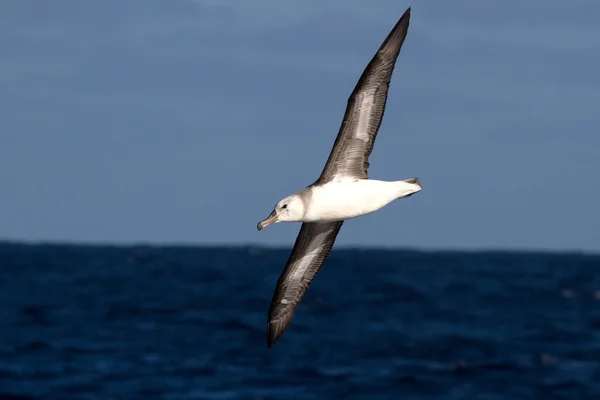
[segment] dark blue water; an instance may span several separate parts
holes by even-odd
[[[267,349],[265,333],[266,315],[277,278],[290,250],[265,250],[249,248],[130,248],[0,245],[0,391],[4,400],[19,395],[34,399],[511,399],[600,399],[600,256],[484,253],[424,253],[405,251],[334,250],[298,309],[290,329],[272,349]]]

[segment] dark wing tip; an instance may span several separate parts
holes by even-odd
[[[282,337],[289,327],[298,303],[296,302],[291,302],[285,305],[281,304],[279,301],[273,300],[277,303],[272,303],[270,311],[269,310],[267,329],[266,331],[267,335],[267,344],[269,348],[273,347],[278,340]]]
[[[397,22],[384,41],[380,47],[378,53],[385,53],[393,57],[397,57],[401,48],[406,37],[410,21],[411,11],[411,7],[409,7]]]
[[[274,345],[281,337],[285,331],[285,325],[279,320],[271,320],[267,325],[267,342],[268,348],[272,348]]]

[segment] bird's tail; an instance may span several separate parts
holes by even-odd
[[[401,184],[400,188],[400,192],[398,198],[404,198],[409,197],[416,193],[420,192],[422,190],[422,186],[418,178],[414,176],[414,178],[407,179],[399,182]]]

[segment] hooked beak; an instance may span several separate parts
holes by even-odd
[[[278,221],[278,217],[275,210],[273,210],[271,214],[265,219],[264,220],[259,222],[257,226],[257,228],[259,231],[272,224]]]

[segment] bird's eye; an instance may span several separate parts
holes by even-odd
[[[287,208],[287,204],[285,204],[280,208],[285,209]]]

